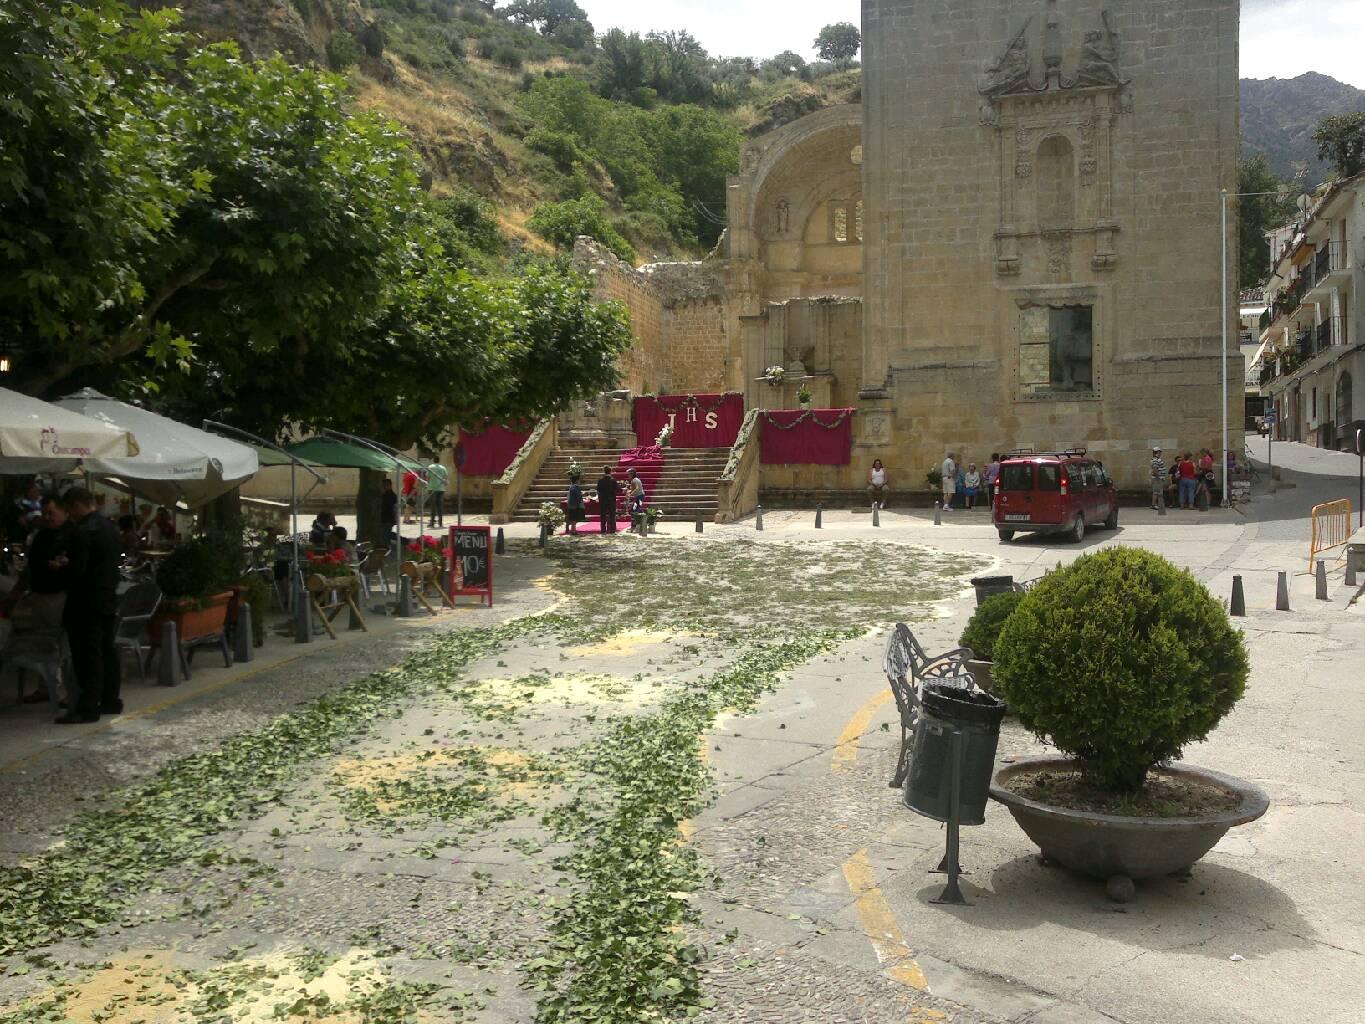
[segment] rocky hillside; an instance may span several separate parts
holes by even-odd
[[[1307,73],[1292,79],[1243,80],[1241,84],[1243,155],[1263,153],[1276,174],[1287,180],[1302,172],[1304,190],[1322,182],[1330,169],[1316,158],[1316,147],[1311,137],[1319,119],[1329,115],[1365,110],[1365,92],[1319,73]]]

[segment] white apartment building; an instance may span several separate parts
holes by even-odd
[[[1319,447],[1354,450],[1357,429],[1365,428],[1365,287],[1360,274],[1365,247],[1365,173],[1330,185],[1297,222],[1270,234],[1273,272],[1265,294],[1267,309],[1262,319],[1261,346],[1253,366],[1263,394],[1278,416],[1275,438],[1313,444]]]

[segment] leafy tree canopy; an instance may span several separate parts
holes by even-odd
[[[841,22],[825,26],[814,41],[814,45],[820,58],[842,65],[850,63],[857,55],[861,47],[861,33],[855,25],[847,22]]]
[[[573,23],[587,24],[590,33],[591,27],[587,13],[573,0],[515,0],[504,10],[513,20],[537,27],[545,37],[554,35],[561,27]]]
[[[1318,157],[1329,162],[1341,177],[1352,177],[1365,170],[1365,110],[1351,113],[1329,116],[1320,121],[1313,135],[1313,140],[1318,144]]]
[[[1259,154],[1239,163],[1238,192],[1243,194],[1239,201],[1239,287],[1244,290],[1261,286],[1270,274],[1269,262],[1271,255],[1266,234],[1292,219],[1295,210],[1294,193],[1291,185],[1280,180],[1271,169],[1264,155]],[[1254,193],[1279,193],[1268,195],[1254,195]]]

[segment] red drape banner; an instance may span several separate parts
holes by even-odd
[[[530,435],[530,429],[514,426],[491,425],[480,432],[472,432],[461,429],[459,433],[459,442],[465,450],[465,463],[461,472],[466,476],[489,477],[501,477],[518,453]]]
[[[657,447],[649,446],[625,451],[620,457],[618,478],[625,480],[625,470],[634,469],[644,485],[646,505],[651,503],[664,468],[664,452]]]
[[[735,442],[745,414],[744,396],[736,391],[723,394],[636,397],[633,407],[633,420],[638,444],[642,447],[654,445],[660,431],[671,420],[674,430],[670,444],[676,448],[730,448]]]
[[[767,465],[800,464],[829,465],[849,465],[851,458],[853,409],[833,409],[829,410],[774,410],[760,413],[761,463]]]

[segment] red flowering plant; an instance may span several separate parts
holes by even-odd
[[[444,567],[445,561],[444,552],[441,539],[433,536],[425,536],[406,544],[405,549],[409,556],[410,560],[417,562],[429,562]]]
[[[311,551],[306,553],[308,564],[307,570],[311,573],[330,578],[344,577],[352,575],[352,569],[346,551],[340,547],[330,552],[320,553]]]

